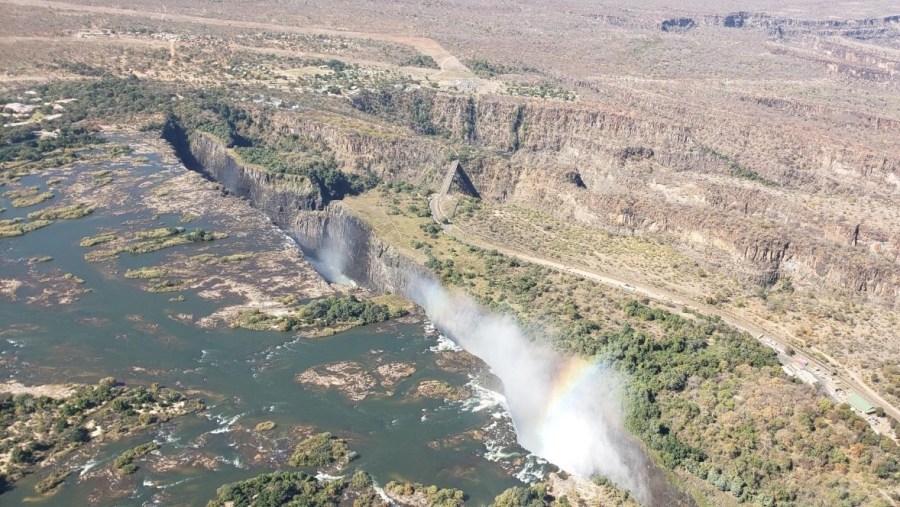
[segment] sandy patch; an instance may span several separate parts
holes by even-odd
[[[298,375],[296,379],[301,384],[327,389],[335,389],[352,401],[360,401],[373,394],[376,381],[359,363],[344,361],[311,368]]]
[[[396,385],[399,381],[412,375],[417,371],[414,365],[410,363],[395,362],[393,363],[387,363],[376,368],[376,372],[382,379],[380,383],[382,387],[389,389]]]
[[[50,384],[35,386],[26,386],[16,381],[11,380],[4,383],[0,384],[0,392],[6,392],[14,395],[23,394],[29,394],[36,397],[45,396],[57,399],[64,399],[74,395],[75,389],[72,385],[58,384]]]

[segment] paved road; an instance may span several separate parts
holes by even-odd
[[[691,309],[707,315],[717,316],[730,325],[747,332],[753,337],[767,345],[766,340],[769,340],[782,350],[786,350],[789,345],[795,350],[794,359],[805,359],[811,367],[818,367],[822,373],[818,376],[841,380],[847,388],[863,395],[893,418],[900,421],[900,411],[885,400],[860,380],[857,375],[842,367],[835,368],[817,359],[814,353],[819,353],[835,364],[840,363],[817,350],[804,350],[790,344],[791,341],[778,330],[751,321],[726,309],[712,306],[662,288],[645,285],[639,281],[626,278],[621,275],[597,270],[574,267],[552,260],[491,243],[483,239],[467,233],[454,225],[442,224],[445,233],[464,243],[489,250],[493,249],[503,254],[560,271],[580,276],[642,296],[663,303]],[[439,196],[435,196],[429,201],[433,217],[439,224],[445,216],[441,208]]]

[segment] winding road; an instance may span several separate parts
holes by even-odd
[[[639,281],[624,277],[620,274],[571,266],[554,260],[495,244],[476,235],[467,233],[456,225],[443,223],[447,216],[441,208],[440,195],[434,195],[429,202],[434,220],[442,226],[444,233],[465,244],[489,250],[493,249],[505,255],[567,273],[576,275],[644,297],[664,304],[684,307],[708,315],[720,317],[726,323],[749,334],[766,345],[771,346],[767,341],[772,343],[782,350],[792,347],[795,351],[792,359],[805,359],[812,367],[818,367],[822,373],[820,377],[838,379],[844,383],[846,388],[860,393],[896,420],[900,420],[900,411],[859,379],[857,375],[840,365],[837,361],[818,350],[803,350],[792,344],[790,339],[778,331],[753,322],[726,309],[712,306],[686,297],[663,288],[646,285]],[[823,362],[817,358],[816,354],[822,355],[838,367]]]

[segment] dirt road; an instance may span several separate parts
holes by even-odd
[[[751,321],[726,309],[709,305],[663,288],[650,286],[636,280],[625,277],[621,274],[570,266],[557,261],[495,244],[477,235],[466,232],[455,225],[442,224],[445,233],[466,244],[490,250],[496,250],[502,254],[559,271],[576,275],[627,291],[665,304],[683,307],[708,315],[717,316],[730,325],[749,334],[765,344],[766,339],[774,343],[782,350],[786,350],[789,345],[796,351],[792,359],[805,359],[809,364],[820,368],[823,376],[840,379],[850,389],[863,395],[893,418],[900,420],[900,411],[863,383],[855,373],[843,367],[838,362],[817,350],[803,350],[792,344],[790,339],[774,329]],[[440,225],[446,215],[441,209],[440,200],[436,195],[430,202],[433,217]],[[816,357],[817,352],[833,364],[827,364]]]
[[[372,33],[340,30],[314,27],[303,27],[270,23],[253,22],[170,13],[162,11],[148,11],[78,4],[47,0],[0,0],[1,3],[31,7],[112,15],[142,17],[157,20],[225,27],[243,28],[257,30],[314,35],[318,34],[349,38],[366,39],[400,44],[408,46],[425,55],[430,56],[437,62],[442,71],[470,77],[475,76],[455,56],[433,39],[393,34]]]

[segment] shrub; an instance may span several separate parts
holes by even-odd
[[[307,438],[298,444],[290,460],[291,466],[300,467],[318,467],[338,463],[343,467],[357,456],[350,451],[345,440],[337,438],[329,432],[324,432]]]
[[[400,65],[403,66],[407,66],[436,69],[440,68],[436,61],[431,56],[419,54],[415,56],[401,62]]]

